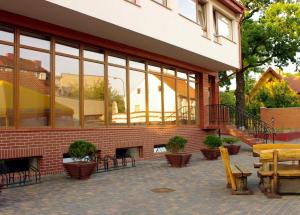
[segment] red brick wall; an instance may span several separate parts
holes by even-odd
[[[291,107],[289,108],[261,108],[260,111],[261,120],[266,122],[270,124],[271,126],[272,122],[272,116],[275,119],[274,126],[277,129],[284,129],[299,130],[300,128],[300,108],[298,107]]]
[[[43,175],[63,173],[62,159],[63,153],[66,153],[68,149],[68,145],[77,139],[84,139],[96,144],[102,155],[114,155],[116,148],[139,146],[143,146],[143,159],[150,159],[156,157],[153,153],[153,146],[159,144],[165,144],[169,138],[175,135],[180,135],[188,139],[188,143],[186,149],[187,152],[198,152],[203,145],[203,140],[206,134],[201,128],[194,126],[188,126],[184,127],[148,127],[114,128],[88,129],[71,129],[27,130],[2,130],[0,133],[0,159],[4,159],[35,156],[41,156],[40,167]]]

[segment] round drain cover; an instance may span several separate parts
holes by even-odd
[[[175,190],[174,189],[166,188],[155,188],[150,190],[153,192],[158,193],[165,193],[174,192]]]

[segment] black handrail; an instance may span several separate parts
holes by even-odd
[[[259,119],[259,117],[247,112],[243,110],[230,105],[220,104],[215,104],[213,105],[208,105],[209,123],[211,125],[235,125],[237,129],[247,133],[259,139],[263,139],[265,143],[269,143],[268,142],[271,136],[272,140],[273,144],[275,140],[275,134],[276,136],[275,130],[272,126],[265,122]]]

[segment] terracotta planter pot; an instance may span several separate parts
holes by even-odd
[[[233,145],[227,144],[229,145],[224,145],[224,147],[228,149],[228,153],[231,155],[235,155],[239,153],[240,149],[240,145]]]
[[[97,164],[96,162],[72,162],[70,163],[66,163],[65,162],[64,167],[71,178],[77,179],[81,179],[81,180],[90,178],[90,177],[95,171]]]
[[[175,153],[177,154],[173,153],[175,154],[166,154],[165,156],[168,162],[171,166],[171,167],[175,167],[180,168],[186,166],[189,162],[192,155],[193,154],[181,153]]]
[[[220,153],[219,149],[213,149],[203,148],[205,149],[201,149],[202,154],[206,157],[207,160],[214,160],[218,159],[219,155],[220,157]]]

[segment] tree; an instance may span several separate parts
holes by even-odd
[[[234,94],[234,91],[226,91],[224,92],[220,92],[220,100],[221,104],[224,104],[234,106],[236,102]]]
[[[242,0],[243,3],[246,9],[245,15],[241,21],[242,59],[242,67],[236,74],[236,83],[237,87],[235,92],[237,108],[244,110],[245,106],[245,76],[247,76],[249,71],[253,71],[255,72],[261,69],[261,67],[267,64],[273,63],[280,68],[287,65],[290,62],[299,64],[300,59],[295,56],[300,52],[300,4],[292,0]],[[227,83],[229,78],[227,74],[223,72],[220,74],[221,86]]]
[[[259,108],[263,106],[263,107],[272,108],[296,107],[300,107],[299,99],[297,95],[294,91],[289,88],[288,84],[284,81],[274,81],[276,82],[271,82],[262,87],[258,92],[254,98],[247,106],[247,110],[254,114],[259,114]]]

